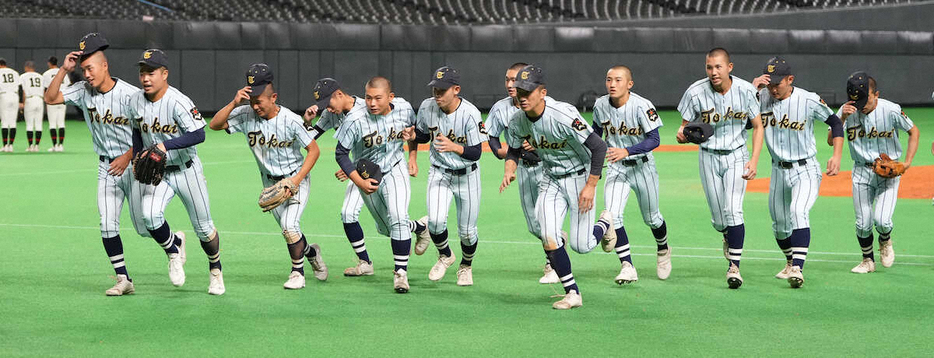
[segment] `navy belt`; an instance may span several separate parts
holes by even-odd
[[[583,174],[586,172],[586,168],[583,168],[575,172],[572,172],[559,175],[554,175],[552,176],[556,179],[564,179],[569,177]]]
[[[702,150],[713,154],[720,155],[728,155],[735,151],[737,149],[727,150],[713,149],[705,148],[701,147]]]
[[[175,171],[182,170],[181,165],[174,165],[170,166],[166,166],[165,169],[166,172],[170,172]],[[193,161],[194,160],[190,159],[188,161],[183,164],[186,169],[191,167],[193,165]]]
[[[796,163],[800,166],[805,166],[807,163],[807,159],[800,159],[800,160],[788,162],[772,162],[784,169],[789,169],[793,168]]]
[[[644,156],[638,159],[626,160],[619,161],[617,162],[622,164],[622,165],[631,167],[643,163],[648,162],[649,160],[647,156]]]
[[[266,177],[270,180],[276,182],[280,181],[285,178],[290,177],[295,174],[295,171],[294,171],[289,174],[281,176],[276,176],[268,175],[267,173]]]
[[[469,173],[477,169],[477,167],[478,167],[476,163],[473,163],[469,166],[464,168],[458,169],[447,169],[439,167],[440,166],[433,165],[434,168],[441,170],[448,174],[455,175],[464,175]]]
[[[99,161],[102,162],[112,162],[112,161],[117,158],[111,158],[101,155],[99,157]]]

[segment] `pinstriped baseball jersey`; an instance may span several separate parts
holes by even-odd
[[[488,115],[486,125],[488,137],[501,137],[503,132],[506,130],[509,121],[520,109],[515,105],[512,97],[505,97],[494,104]],[[550,97],[546,96],[544,99],[547,102],[555,100]]]
[[[593,131],[592,127],[583,119],[575,107],[565,102],[546,100],[544,110],[541,116],[533,122],[529,119],[524,111],[518,111],[511,119],[507,127],[506,136],[507,142],[511,148],[521,148],[523,140],[527,140],[536,150],[544,163],[546,173],[556,176],[560,176],[570,173],[574,173],[589,167],[592,153],[583,143]]]
[[[20,77],[21,86],[26,97],[42,97],[44,94],[44,90],[42,84],[42,76],[35,72],[24,72]]]
[[[132,134],[130,121],[126,116],[122,105],[127,97],[140,90],[122,80],[114,77],[115,85],[109,92],[102,93],[93,88],[85,81],[78,82],[62,90],[65,103],[75,106],[81,111],[91,133],[95,151],[98,155],[113,158],[123,155],[132,145]]]
[[[336,129],[343,123],[345,119],[352,116],[353,114],[358,113],[364,115],[367,113],[367,107],[364,100],[354,96],[354,104],[349,112],[336,114],[330,112],[325,109],[322,109],[324,112],[315,124],[322,132],[322,134],[328,130],[334,128],[335,130],[335,138],[337,133]],[[315,137],[319,133],[313,133]]]
[[[232,111],[228,119],[228,133],[240,132],[244,134],[260,169],[261,173],[273,176],[289,176],[301,168],[304,160],[301,149],[307,147],[314,139],[313,133],[305,128],[302,117],[280,104],[278,114],[274,118],[266,119],[258,116],[248,104],[236,108]]]
[[[472,146],[480,144],[488,140],[487,134],[480,112],[472,103],[462,98],[459,107],[450,115],[444,113],[433,98],[427,98],[422,102],[418,111],[416,128],[423,133],[427,133],[433,138],[439,134],[447,137],[455,143],[464,146]],[[446,169],[461,169],[477,161],[469,161],[454,152],[439,153],[435,147],[435,140],[431,139],[430,144],[430,164]]]
[[[48,88],[51,82],[60,69],[58,68],[49,69],[42,74],[42,88]],[[71,83],[69,76],[65,75],[63,79],[61,86],[62,89],[70,85]]]
[[[343,147],[352,150],[354,160],[365,158],[374,162],[384,171],[388,172],[393,166],[402,160],[404,156],[402,132],[405,128],[415,125],[416,117],[411,105],[401,97],[396,97],[391,103],[393,109],[386,115],[373,115],[367,112],[358,116],[346,117],[335,136]]]
[[[685,121],[695,121],[699,120],[714,126],[714,135],[699,146],[704,148],[716,150],[733,150],[745,145],[747,137],[745,128],[746,122],[756,117],[759,112],[759,104],[756,98],[756,90],[750,83],[740,78],[731,75],[732,83],[730,88],[724,96],[714,90],[708,78],[698,80],[686,90],[678,106],[678,110]]]
[[[628,101],[618,109],[611,104],[608,94],[597,99],[594,106],[594,120],[603,127],[607,145],[614,148],[626,148],[642,142],[646,137],[647,133],[662,126],[662,122],[653,104],[647,99],[631,92]],[[629,159],[641,157],[648,153],[633,156]],[[623,165],[618,162],[610,165]]]
[[[791,95],[783,100],[778,100],[770,96],[768,89],[764,89],[760,92],[762,121],[765,128],[765,141],[773,159],[781,161],[795,161],[812,157],[816,155],[816,144],[813,129],[813,121],[825,121],[833,112],[818,95],[794,86]]]
[[[201,115],[191,100],[175,88],[169,86],[163,97],[155,102],[148,101],[143,90],[128,97],[125,106],[125,114],[141,132],[144,147],[148,147],[205,127],[205,123]],[[182,165],[198,155],[195,146],[167,151],[166,165]]]
[[[858,111],[848,116],[845,123],[847,140],[850,141],[850,153],[853,160],[859,163],[869,163],[874,161],[881,153],[885,153],[893,159],[898,159],[902,152],[897,129],[907,131],[914,127],[913,122],[904,113],[899,105],[879,97],[877,107],[867,115]],[[836,114],[842,118],[842,107]]]
[[[19,73],[12,69],[8,67],[6,68],[0,68],[0,94],[8,93],[17,94],[18,96],[18,92],[20,84],[20,77]]]

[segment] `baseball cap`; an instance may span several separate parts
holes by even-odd
[[[443,66],[435,71],[431,81],[426,86],[443,89],[447,89],[455,85],[460,85],[460,73],[455,69],[447,66]]]
[[[854,106],[861,111],[867,102],[869,94],[869,80],[870,76],[865,72],[859,71],[850,75],[847,81],[847,91],[848,99],[855,102]]]
[[[770,75],[770,84],[778,84],[785,77],[793,74],[790,65],[782,57],[776,56],[769,59],[765,66],[762,73]]]
[[[166,54],[162,50],[156,49],[149,49],[143,52],[138,62],[138,65],[145,65],[152,68],[156,68],[163,67],[168,68],[168,60]]]
[[[250,66],[246,74],[247,82],[251,89],[251,96],[259,96],[264,90],[267,85],[273,82],[274,76],[272,71],[269,66],[263,63],[258,63],[250,65]]]
[[[696,144],[700,144],[704,142],[712,136],[714,131],[712,125],[702,122],[692,122],[684,126],[683,132],[684,136],[691,142]]]
[[[94,32],[86,35],[81,39],[78,45],[79,50],[82,51],[82,56],[86,56],[92,54],[97,51],[103,51],[109,47],[109,43],[101,34]]]
[[[334,92],[341,88],[338,82],[332,78],[323,78],[317,81],[313,89],[313,94],[320,113],[320,111],[328,106],[330,102],[330,98]]]
[[[516,81],[514,85],[516,87],[528,91],[532,91],[540,86],[545,84],[545,75],[543,69],[535,65],[530,65],[523,68],[518,72]]]

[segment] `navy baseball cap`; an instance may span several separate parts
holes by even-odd
[[[850,75],[847,81],[847,91],[848,99],[855,102],[854,105],[858,110],[862,110],[867,103],[870,89],[869,88],[869,80],[870,76],[865,72],[859,71]]]
[[[259,96],[264,90],[267,85],[273,83],[274,76],[272,71],[269,66],[263,63],[257,63],[250,66],[246,74],[247,82],[251,89],[251,96]]]
[[[770,75],[770,84],[776,84],[780,83],[783,78],[789,75],[793,75],[790,65],[782,57],[776,56],[769,59],[765,66],[762,73]]]
[[[341,88],[339,83],[333,78],[323,78],[318,80],[313,89],[313,94],[320,113],[322,109],[323,109],[329,106],[331,95]]]
[[[713,135],[714,131],[713,127],[709,124],[702,122],[691,122],[684,126],[683,135],[691,142],[695,144],[700,144],[706,141]]]
[[[455,85],[460,85],[460,74],[456,69],[446,66],[444,66],[436,70],[433,75],[432,80],[426,86],[443,89],[447,89]]]
[[[90,33],[84,36],[80,41],[78,45],[79,51],[82,51],[82,56],[90,55],[98,51],[102,51],[108,48],[109,44],[107,40],[100,34],[95,32],[96,33]]]
[[[533,91],[540,86],[545,84],[545,75],[543,69],[535,65],[530,65],[523,68],[519,71],[514,85],[515,87],[529,92]]]
[[[163,67],[168,68],[168,60],[166,54],[162,50],[156,49],[149,49],[143,52],[138,62],[138,65],[144,65],[153,68],[158,68]]]

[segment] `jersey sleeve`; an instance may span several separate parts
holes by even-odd
[[[510,118],[502,118],[504,115],[503,111],[498,108],[495,105],[489,114],[485,126],[489,137],[500,137],[505,129],[505,124]]]
[[[764,113],[768,113],[770,110],[769,106],[772,98],[768,92],[768,88],[763,88],[759,93],[759,112],[760,114]]]
[[[524,138],[528,137],[529,135],[524,127],[520,122],[520,117],[524,114],[521,112],[517,112],[509,119],[509,125],[505,128],[504,135],[508,146],[514,148],[521,148]]]
[[[429,129],[429,119],[430,121],[429,109],[430,105],[426,99],[421,105],[416,115],[416,124],[415,126],[417,130],[423,133],[430,134]]]
[[[640,125],[645,133],[647,133],[660,127],[663,125],[659,115],[655,107],[651,102],[646,100],[643,106],[640,107],[638,113],[637,113]]]
[[[696,119],[699,115],[696,108],[693,103],[693,96],[692,91],[688,90],[683,95],[681,99],[677,108],[678,112],[681,114],[681,118],[686,121],[692,121]]]
[[[72,105],[81,108],[85,108],[84,99],[87,93],[86,82],[82,81],[83,82],[78,82],[62,89],[61,91],[63,96],[64,102],[66,104]]]
[[[760,105],[758,92],[750,85],[750,89],[744,92],[744,100],[745,108],[742,109],[750,116],[747,120],[752,120],[759,114],[761,109]]]
[[[356,121],[349,121],[345,120],[338,128],[335,137],[340,145],[348,149],[352,149],[359,138],[359,130],[357,127]]]
[[[252,109],[248,105],[243,105],[233,109],[228,117],[227,125],[228,124],[227,132],[230,133],[242,132],[244,124],[249,114]]]
[[[468,146],[473,146],[488,141],[487,131],[479,111],[477,108],[472,108],[468,113],[470,119],[464,123],[466,124],[465,133]]]
[[[337,115],[328,111],[325,108],[325,112],[321,115],[319,119],[314,125],[321,129],[322,132],[325,132],[330,129],[336,127],[337,122]]]
[[[823,122],[830,116],[834,114],[833,110],[828,107],[827,105],[818,95],[814,94],[813,96],[810,96],[806,99],[807,103],[807,108],[808,118],[813,121],[819,121]]]
[[[894,123],[895,127],[907,132],[909,130],[914,127],[913,121],[904,112],[899,105],[895,105],[892,111],[889,112],[889,119]]]
[[[316,131],[306,129],[303,119],[299,117],[294,120],[289,121],[289,127],[292,134],[292,138],[300,143],[303,148],[306,147],[313,142]]]
[[[121,97],[120,102],[121,102],[122,112],[127,119],[129,119],[132,125],[136,125],[141,117],[138,113],[135,106],[136,102],[136,94],[132,95],[126,96]]]
[[[575,141],[583,144],[593,131],[592,127],[586,122],[575,108],[569,106],[565,109],[568,115],[572,115],[573,117],[569,126],[560,126],[562,133],[565,137],[573,137]]]
[[[176,123],[185,133],[196,131],[204,127],[205,126],[205,122],[202,116],[191,100],[186,101],[179,101],[175,103],[173,116]]]

